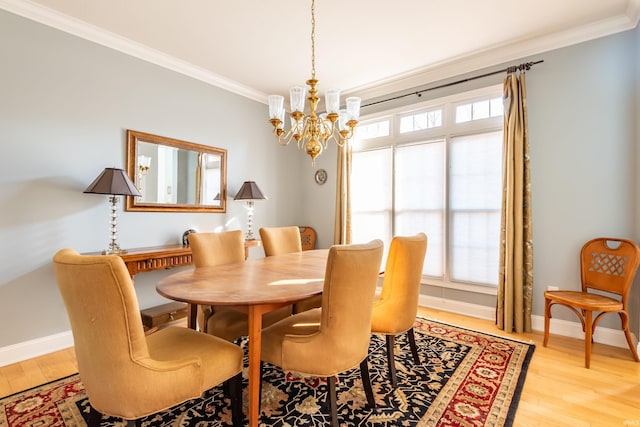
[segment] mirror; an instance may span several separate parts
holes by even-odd
[[[215,212],[226,212],[226,150],[222,149],[135,131],[127,130],[127,171],[143,197],[126,197],[126,211]]]

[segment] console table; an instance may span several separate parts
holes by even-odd
[[[132,278],[139,273],[151,271],[168,269],[190,265],[193,263],[191,250],[189,246],[184,246],[180,244],[128,249],[127,253],[119,255],[125,263],[129,273]],[[261,246],[261,240],[247,240],[244,245],[245,247],[245,259],[249,257],[249,248]],[[91,253],[95,255],[100,253]]]

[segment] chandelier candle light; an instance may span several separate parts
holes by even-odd
[[[347,97],[346,102],[346,109],[340,109],[340,91],[336,89],[329,89],[325,95],[325,103],[326,113],[318,115],[317,110],[319,99],[316,87],[318,83],[315,67],[315,0],[311,0],[311,78],[305,82],[309,87],[309,94],[310,112],[308,116],[304,114],[306,89],[302,86],[294,86],[290,88],[291,129],[284,131],[284,97],[279,95],[272,95],[268,96],[270,122],[280,145],[288,145],[294,138],[299,149],[305,148],[306,153],[312,158],[312,165],[315,165],[315,159],[326,148],[331,139],[340,147],[353,136],[355,128],[358,123],[361,100],[356,97]]]

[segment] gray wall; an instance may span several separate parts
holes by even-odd
[[[231,200],[244,180],[255,180],[269,199],[256,203],[255,226],[298,224],[302,213],[299,209],[302,189],[297,176],[310,168],[302,154],[292,147],[280,148],[271,136],[266,106],[101,46],[5,12],[0,13],[0,141],[4,153],[0,157],[0,290],[0,347],[69,330],[68,319],[54,280],[51,259],[59,248],[70,247],[82,252],[98,251],[107,247],[109,235],[109,207],[107,197],[81,193],[105,167],[125,167],[125,131],[131,129],[228,149],[228,205],[227,214],[123,212],[122,203],[119,208],[118,233],[121,246],[129,248],[178,243],[183,231],[189,228],[205,231],[224,228],[233,229],[244,227],[246,222],[244,204]],[[155,284],[166,272],[153,272],[136,276],[136,287],[142,308],[164,301],[155,291]],[[262,249],[251,249],[251,256],[262,255]]]
[[[81,252],[101,250],[108,244],[108,198],[81,192],[105,167],[125,165],[125,131],[131,129],[228,149],[228,193],[232,197],[244,180],[256,180],[269,199],[256,204],[255,226],[301,224],[313,226],[319,233],[319,248],[332,244],[335,184],[335,147],[331,147],[312,168],[309,158],[292,147],[279,147],[271,137],[266,106],[6,12],[0,12],[0,143],[5,152],[0,158],[0,261],[0,348],[68,330],[68,320],[53,277],[51,257],[59,248],[72,247]],[[640,240],[640,225],[636,222],[639,184],[635,171],[638,162],[636,121],[640,120],[638,93],[638,29],[517,61],[545,59],[527,74],[532,164],[535,268],[534,314],[542,316],[542,293],[547,285],[577,287],[579,280],[577,254],[583,242],[597,235],[622,236]],[[208,214],[119,212],[119,241],[124,248],[177,243],[183,231],[191,227],[202,231],[245,226],[243,204],[229,200],[227,214]],[[136,276],[136,288],[142,308],[162,302],[153,286],[167,272],[152,272]],[[492,306],[493,298],[443,289],[429,289],[435,295]],[[635,286],[632,328],[638,333],[639,286]],[[324,186],[316,185],[312,176],[317,168],[327,169],[328,179]],[[501,76],[478,83],[493,84],[502,80]],[[261,249],[252,249],[251,257],[262,255]]]

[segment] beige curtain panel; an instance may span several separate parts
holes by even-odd
[[[500,260],[496,322],[500,329],[510,332],[514,331],[519,333],[531,331],[531,318],[533,275],[533,248],[532,237],[528,122],[527,115],[525,73],[517,74],[513,68],[504,81],[504,121],[503,172],[503,193],[501,227]]]
[[[346,141],[342,147],[338,147],[337,173],[336,184],[336,201],[334,231],[334,244],[351,244],[351,218],[350,189],[350,179],[352,163],[352,149],[350,141]]]

